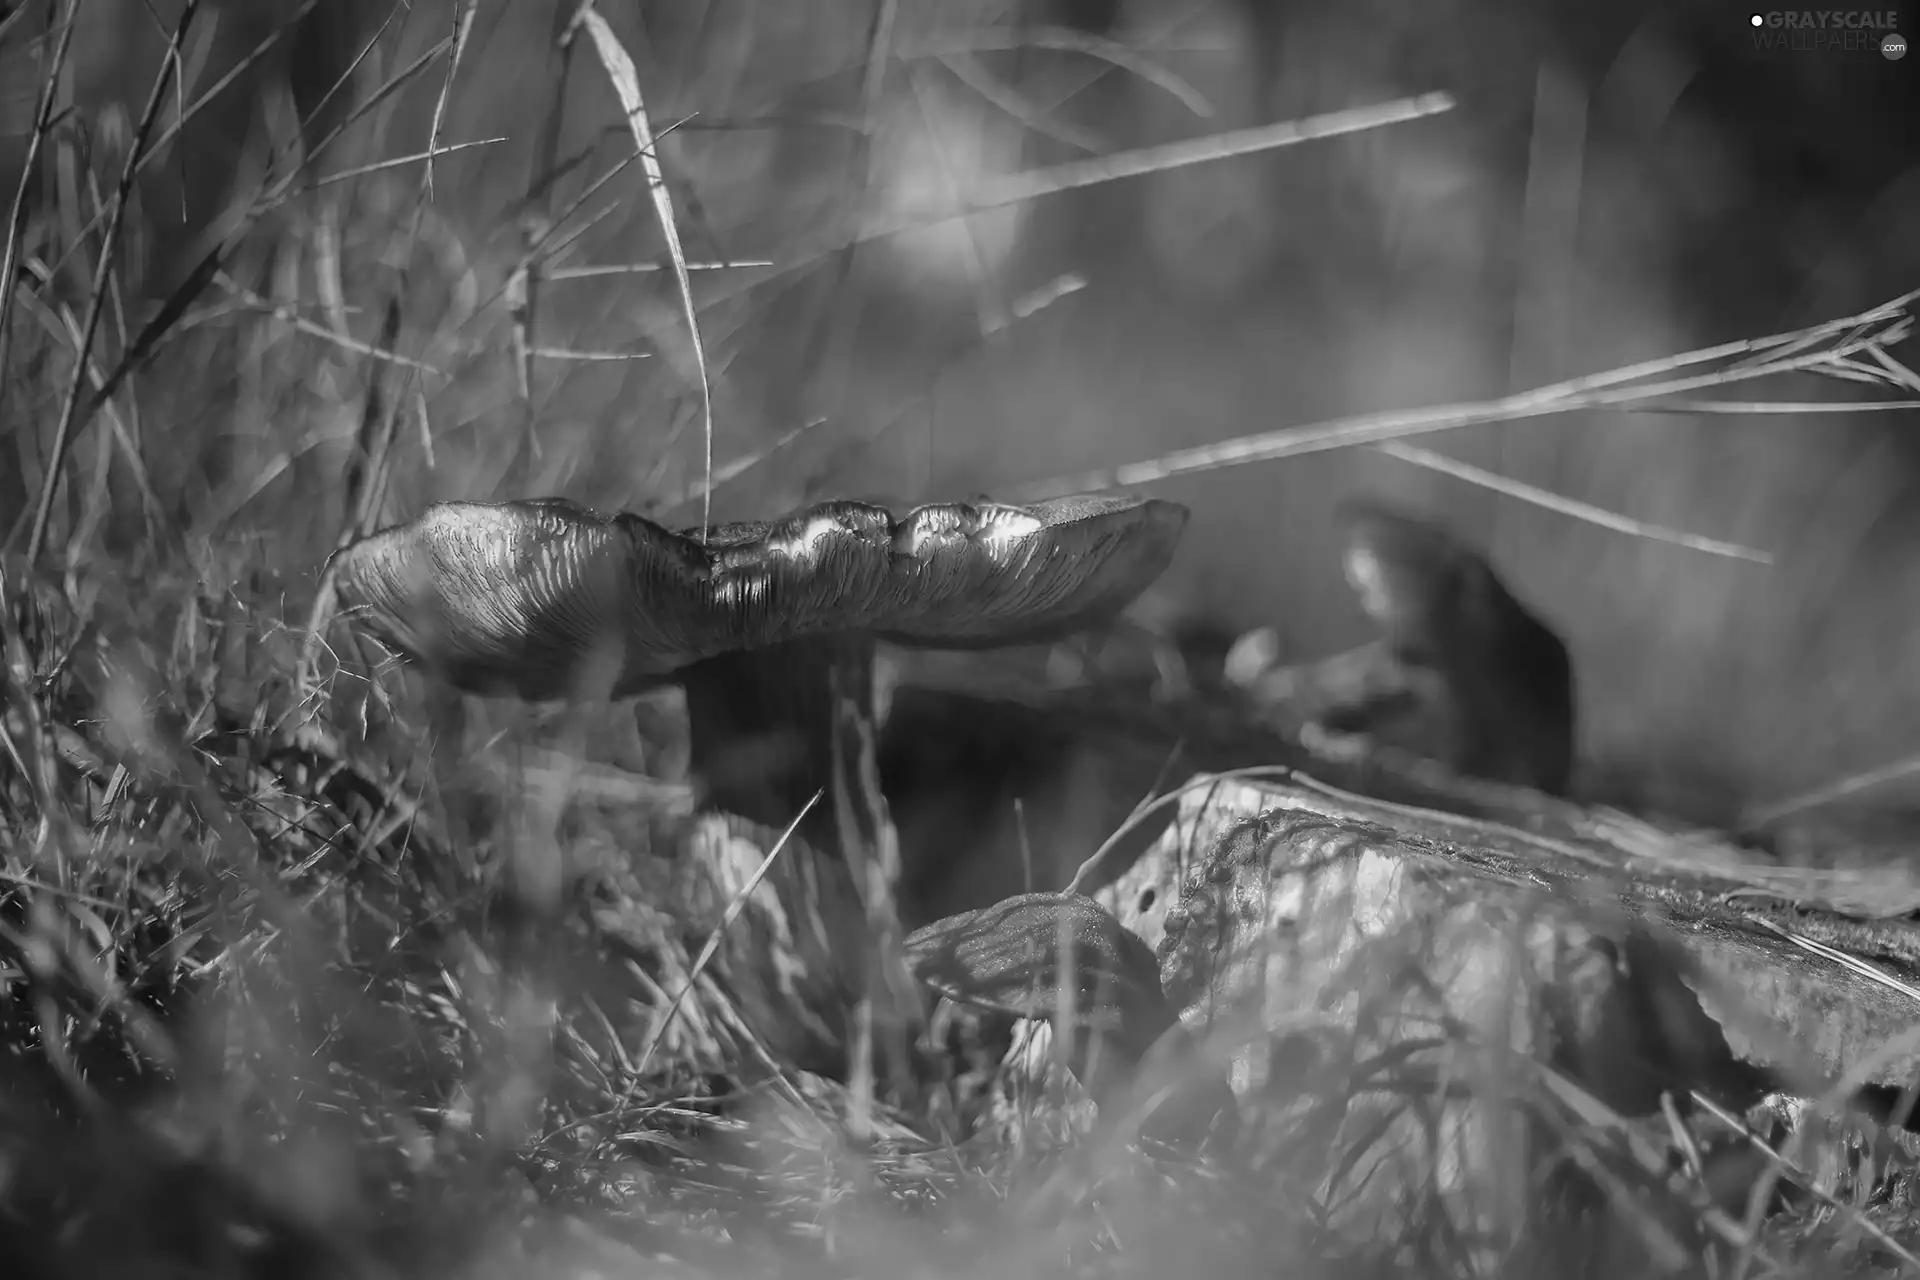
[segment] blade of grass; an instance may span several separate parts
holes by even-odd
[[[705,352],[702,344],[696,306],[670,193],[664,179],[634,63],[604,18],[590,0],[580,8],[576,21],[586,28],[602,66],[620,101],[647,179],[655,207],[674,267],[701,386],[704,434],[704,474],[707,482],[702,505],[701,540],[706,541],[711,517],[711,481],[713,469],[713,403]]]
[[[300,315],[292,304],[274,301],[242,286],[221,271],[216,273],[217,282],[232,295],[245,301],[249,307],[270,315],[304,333],[340,348],[373,359],[423,372],[446,376],[445,372],[427,363],[372,344],[366,343]]]
[[[641,1079],[673,1017],[717,952],[727,932],[737,920],[752,893],[758,888],[803,821],[824,795],[824,789],[816,791],[784,830],[752,874],[728,904],[721,921],[710,934],[690,969],[686,980],[672,999],[640,1055],[622,1103],[630,1104]]]
[[[652,358],[652,352],[635,352],[631,353],[583,351],[552,347],[535,347],[529,349],[529,354],[535,358],[584,363],[628,362]]]
[[[106,408],[110,426],[126,460],[146,512],[156,522],[164,521],[164,513],[127,425],[101,394],[105,379],[97,362],[88,362],[88,376],[94,387],[94,399]],[[69,308],[63,305],[57,313],[37,297],[30,294],[24,299],[26,307],[39,318],[48,332],[73,347],[77,358],[81,324]]]
[[[146,166],[163,154],[167,146],[185,126],[227,89],[242,79],[286,34],[297,26],[318,4],[320,0],[303,0],[302,5],[233,67],[195,100],[182,115],[161,132],[151,147],[139,153],[134,176],[145,171]],[[89,235],[106,214],[102,212],[81,227],[79,235],[67,250],[69,254]],[[64,256],[55,269],[65,265]]]
[[[44,141],[50,130],[57,87],[65,67],[75,28],[79,0],[69,0],[62,15],[60,35],[47,69],[43,72],[37,104],[19,179],[9,212],[4,248],[0,255],[0,385],[6,385],[11,329],[11,316],[21,239],[25,231],[26,201]]]
[[[547,274],[547,279],[554,281],[590,278],[614,275],[653,273],[673,269],[672,263],[643,262],[638,263],[610,264],[557,268]],[[737,260],[726,262],[688,262],[684,264],[688,271],[717,271],[774,266],[771,260]]]
[[[1151,815],[1177,802],[1180,797],[1190,792],[1218,786],[1221,781],[1238,778],[1262,778],[1298,779],[1298,772],[1289,766],[1270,765],[1266,766],[1252,766],[1203,775],[1138,806],[1125,822],[1110,835],[1094,853],[1080,865],[1066,887],[1061,892],[1065,894],[1081,893],[1087,880],[1116,846]]]
[[[793,256],[767,274],[726,294],[708,298],[705,308],[729,303],[791,274],[803,271],[862,243],[939,226],[952,221],[1077,188],[1404,123],[1449,111],[1456,105],[1450,95],[1435,93],[1348,111],[1342,111],[1081,160],[1019,174],[976,188],[963,204],[940,213],[869,217]]]
[[[302,173],[296,169],[266,183],[249,204],[229,218],[197,265],[146,327],[77,417],[76,432],[84,428],[105,398],[115,392],[126,377],[145,365],[187,309],[219,271],[252,224],[293,197]],[[450,43],[443,39],[377,88],[374,93],[307,153],[309,162],[366,113],[425,69]],[[278,31],[254,49],[245,66],[263,56],[278,38],[318,2],[310,0]],[[139,174],[152,151],[136,144],[131,174],[123,175],[123,187]],[[189,117],[235,78],[237,70],[200,97],[189,113]],[[112,211],[117,212],[124,202],[116,201]],[[347,82],[343,75],[334,88]]]
[[[1785,817],[1822,806],[1881,785],[1920,773],[1920,755],[1913,755],[1891,763],[1850,775],[1769,805],[1752,807],[1739,821],[1738,831],[1756,832]]]
[[[1210,119],[1215,113],[1210,103],[1187,81],[1143,56],[1139,51],[1117,41],[1072,29],[1044,27],[1040,28],[967,31],[949,38],[903,43],[896,55],[904,59],[932,58],[939,60],[966,57],[978,52],[999,52],[1029,48],[1078,53],[1101,60],[1172,96],[1196,116]]]
[[[1920,1258],[1897,1241],[1858,1208],[1841,1200],[1822,1188],[1819,1180],[1779,1153],[1760,1136],[1752,1132],[1742,1120],[1699,1092],[1691,1094],[1694,1103],[1723,1126],[1742,1138],[1785,1177],[1822,1204],[1830,1211],[1847,1220],[1920,1275]]]
[[[1827,402],[1815,401],[1744,401],[1680,399],[1666,402],[1627,406],[1626,411],[1652,414],[1781,415],[1844,413],[1872,413],[1920,409],[1920,400],[1852,401]]]
[[[1177,451],[1148,461],[1017,486],[1017,497],[1032,500],[1094,490],[1142,485],[1170,477],[1498,422],[1517,421],[1591,409],[1624,408],[1696,390],[1821,367],[1849,353],[1846,346],[1637,386],[1621,385],[1683,368],[1745,355],[1813,337],[1829,337],[1867,322],[1898,333],[1909,320],[1903,313],[1920,293],[1917,289],[1863,314],[1793,333],[1727,343],[1570,380],[1496,400],[1350,416]],[[1872,344],[1866,339],[1855,339],[1855,350]]]
[[[55,494],[63,469],[64,457],[74,434],[94,338],[103,313],[108,280],[114,268],[125,212],[137,173],[138,162],[149,143],[184,39],[199,8],[200,0],[186,0],[170,44],[170,56],[163,60],[149,96],[113,198],[82,325],[81,346],[65,397],[28,541],[26,557],[30,565],[36,561],[44,544]]]
[[[1774,564],[1773,554],[1627,517],[1456,460],[1431,451],[1394,442],[1371,445],[1375,451],[1598,526],[1707,553],[1768,565]]]
[[[472,27],[478,0],[465,0],[455,11],[453,41],[447,72],[444,78],[436,101],[430,128],[427,151],[428,157],[425,176],[425,195],[430,202],[434,196],[434,178],[432,158],[442,132],[447,106]]]
[[[437,157],[484,146],[500,144],[511,140],[503,136],[447,145],[408,155],[390,158],[316,177],[311,182],[312,187],[317,188],[414,163],[425,162],[430,177],[432,160]]]

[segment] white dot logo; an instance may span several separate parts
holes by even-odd
[[[1756,28],[1760,27],[1764,25],[1764,18],[1762,14],[1755,12],[1750,17],[1750,25]]]

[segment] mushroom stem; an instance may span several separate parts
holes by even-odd
[[[708,658],[688,666],[679,674],[687,697],[689,764],[703,807],[734,813],[772,827],[785,826],[816,792],[832,783],[835,670],[841,673],[840,685],[869,719],[873,710],[874,643],[867,635],[840,635],[800,639]],[[833,847],[834,807],[830,798],[814,809],[802,831],[823,849]]]
[[[900,935],[895,902],[898,870],[888,818],[871,760],[861,757],[875,718],[875,643],[869,635],[845,633],[782,643],[703,660],[681,671],[687,701],[690,765],[701,807],[736,814],[769,827],[785,826],[823,788],[827,794],[805,817],[789,859],[814,859],[815,868],[798,879],[837,899],[820,919],[841,922],[826,934],[853,1009],[833,1010],[834,1020],[865,1005],[844,1048],[856,1081],[877,1053],[900,1083],[905,1080],[909,1022],[918,1019],[918,1001],[897,955]]]

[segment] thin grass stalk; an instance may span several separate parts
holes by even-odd
[[[1912,324],[1908,311],[1920,294],[1917,288],[1866,312],[1802,330],[1704,348],[1570,380],[1496,400],[1343,417],[1177,451],[1147,461],[1037,481],[1018,487],[1016,497],[1029,500],[1151,483],[1167,478],[1498,422],[1509,422],[1595,409],[1626,409],[1693,391],[1795,372],[1831,372],[1846,356],[1905,338]],[[1639,386],[1622,385],[1692,366],[1745,356],[1756,358],[1712,373],[1661,380]],[[1778,355],[1777,347],[1803,353],[1830,341],[1832,346],[1805,354]]]
[[[89,296],[75,367],[68,387],[28,541],[26,557],[29,566],[36,562],[43,546],[54,498],[64,467],[64,458],[77,428],[85,425],[77,420],[93,342],[104,308],[110,276],[114,268],[124,216],[137,172],[138,160],[146,149],[166,95],[184,39],[199,8],[201,0],[186,0],[171,40],[168,56],[163,62],[148,99],[115,193]]]
[[[692,287],[671,194],[665,178],[634,62],[596,7],[590,0],[576,13],[575,22],[586,29],[604,69],[621,102],[634,145],[648,179],[652,200],[675,272],[700,385],[703,420],[703,470],[704,484],[700,540],[707,540],[711,519],[711,481],[713,470],[713,401],[711,380]]]
[[[202,111],[262,60],[283,37],[294,28],[316,7],[320,0],[303,0],[300,8],[203,93],[170,125],[162,131],[152,146],[143,150],[136,148],[135,177],[146,170],[147,165],[163,154],[167,145]],[[91,234],[107,211],[100,211],[80,228],[80,240]],[[57,270],[65,264],[66,257],[76,250],[79,241],[75,241],[55,266]],[[72,0],[76,8],[79,0]]]
[[[7,369],[10,352],[11,316],[21,240],[25,232],[26,201],[44,140],[50,129],[58,81],[64,70],[76,23],[80,0],[68,0],[62,21],[60,36],[52,58],[42,76],[39,94],[19,182],[9,211],[4,248],[0,255],[0,388],[7,385]]]

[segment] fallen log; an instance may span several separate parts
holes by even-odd
[[[1612,817],[1573,824],[1549,808],[1539,814],[1563,819],[1547,832],[1344,794],[1303,776],[1288,782],[1219,781],[1184,793],[1178,816],[1151,851],[1093,895],[1158,951],[1163,980],[1175,1002],[1225,999],[1226,968],[1249,949],[1264,954],[1280,942],[1319,949],[1292,962],[1308,971],[1337,963],[1365,930],[1351,919],[1353,909],[1423,923],[1465,901],[1484,932],[1498,931],[1500,912],[1533,912],[1563,932],[1577,928],[1611,940],[1642,937],[1664,954],[1726,1038],[1737,1060],[1804,1087],[1850,1073],[1859,1081],[1901,1087],[1920,1071],[1920,997],[1909,957],[1920,952],[1920,927],[1907,920],[1852,921],[1831,912],[1800,910],[1790,924],[1737,902],[1756,872],[1767,872],[1698,837],[1659,851],[1644,824],[1625,827],[1631,838],[1611,844],[1604,836]],[[1826,958],[1803,945],[1816,932],[1868,944],[1877,955],[1871,971]],[[1326,906],[1341,895],[1371,894],[1366,905]],[[1290,991],[1307,989],[1295,974]]]
[[[1838,1084],[1882,1086],[1856,1095],[1881,1117],[1920,1068],[1920,1006],[1897,962],[1873,974],[1797,945],[1794,934],[1729,902],[1709,871],[1654,873],[1649,849],[1620,846],[1598,857],[1594,827],[1576,841],[1338,793],[1303,776],[1285,783],[1211,778],[1183,793],[1177,817],[1148,852],[1092,895],[1157,953],[1161,986],[1133,1015],[1144,1024],[1178,1011],[1180,1038],[1206,1046],[1175,1083],[1191,1103],[1218,1090],[1207,1062],[1225,1060],[1237,1153],[1254,1168],[1313,1189],[1331,1228],[1363,1242],[1431,1229],[1435,1221],[1501,1256],[1600,1209],[1621,1212],[1595,1133],[1629,1134],[1640,1116],[1680,1124],[1696,1097],[1738,1115],[1774,1092],[1818,1098]],[[1647,1220],[1635,1227],[1651,1257],[1684,1255],[1668,1228]],[[1737,1244],[1741,1228],[1694,1187],[1696,1218]],[[1656,1146],[1625,1136],[1648,1186],[1667,1179]],[[1902,951],[1913,943],[1911,923],[1880,921],[1875,928]]]

